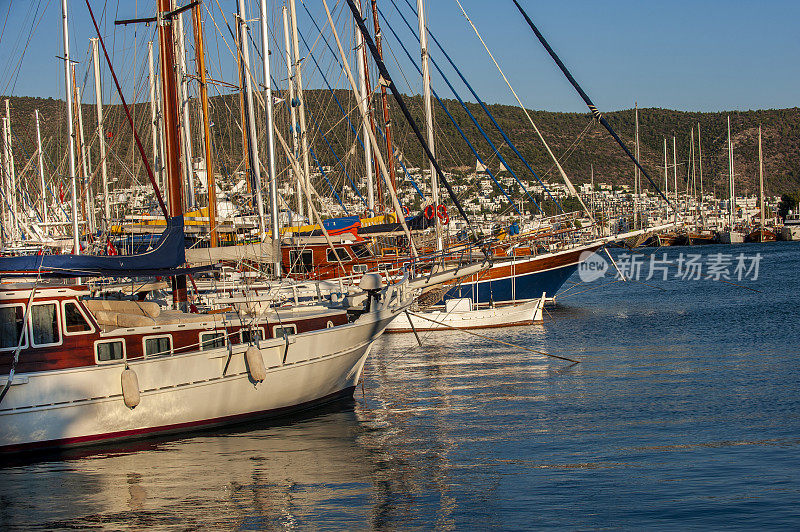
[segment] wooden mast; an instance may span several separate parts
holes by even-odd
[[[216,214],[217,206],[214,171],[212,160],[210,124],[210,118],[208,101],[206,71],[204,56],[204,46],[201,4],[197,4],[192,9],[192,18],[196,57],[196,67],[199,78],[199,90],[202,109],[205,147],[205,164],[208,200],[208,207],[210,242],[211,247],[218,247],[218,237],[216,221]]]
[[[365,90],[364,99],[365,97],[365,105],[369,118],[369,126],[372,130],[373,134],[377,134],[374,109],[371,104],[371,83],[369,69],[368,52],[362,38],[361,46],[363,75]],[[383,211],[383,197],[381,183],[381,175],[380,168],[377,161],[377,158],[373,153],[372,160],[375,178],[376,203],[377,207],[376,211]],[[363,17],[363,9],[361,4],[361,0],[358,0],[358,7]]]
[[[159,39],[160,78],[163,95],[162,99],[165,135],[165,160],[166,180],[169,191],[168,206],[170,217],[183,216],[183,201],[182,186],[180,140],[177,85],[175,72],[174,41],[172,19],[165,16],[171,11],[171,0],[157,0],[157,19]],[[187,300],[186,275],[180,275],[173,278],[173,300],[180,309],[185,310]]]
[[[396,188],[396,168],[392,144],[392,134],[389,105],[387,87],[381,82],[381,96],[383,111],[384,127],[387,149],[387,157],[389,164],[389,175],[392,188]],[[379,56],[383,59],[382,44],[382,35],[380,29],[376,0],[371,0],[376,46]]]

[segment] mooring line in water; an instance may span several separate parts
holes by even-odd
[[[581,362],[569,358],[540,351],[516,344],[496,339],[465,329],[456,328],[438,321],[420,315],[409,311],[408,314],[426,320],[444,327],[458,331],[494,342],[533,353],[566,361],[576,364]]]
[[[587,289],[576,292],[570,293],[566,293],[561,295],[557,295],[557,300],[559,300],[595,290],[615,283],[622,282],[622,279],[617,279],[612,281],[600,284]],[[586,284],[585,282],[581,284]]]

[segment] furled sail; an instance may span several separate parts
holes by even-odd
[[[133,255],[113,255],[105,256],[68,254],[64,255],[33,255],[0,257],[0,277],[40,275],[46,277],[128,276],[164,274],[183,265],[185,261],[185,249],[183,216],[171,217],[165,229],[151,250],[144,253]]]

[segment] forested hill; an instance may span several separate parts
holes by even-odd
[[[690,131],[701,125],[703,187],[723,195],[728,182],[727,116],[731,119],[735,171],[738,193],[756,193],[758,180],[757,129],[762,125],[766,192],[773,194],[800,191],[800,108],[740,112],[700,113],[658,109],[639,109],[641,161],[658,185],[664,186],[664,138],[668,139],[668,163],[672,165],[672,136],[676,137],[679,182],[685,182],[689,157]],[[576,183],[589,182],[592,165],[596,182],[632,183],[633,165],[601,125],[593,121],[588,113],[565,113],[530,111],[531,116],[569,175]],[[309,136],[315,153],[321,165],[333,165],[336,161],[333,152],[353,165],[363,164],[363,157],[356,156],[357,141],[338,107],[345,108],[354,124],[358,121],[354,97],[347,91],[336,91],[338,105],[330,91],[306,91]],[[35,149],[36,139],[33,111],[39,108],[44,145],[49,167],[63,166],[66,137],[66,123],[63,100],[11,97],[15,162],[19,176]],[[237,94],[213,97],[211,101],[215,155],[219,160],[218,168],[227,171],[237,168],[242,158],[239,99]],[[489,105],[490,111],[523,156],[540,177],[558,181],[552,162],[523,112],[513,106]],[[106,130],[110,131],[113,154],[108,156],[115,175],[122,183],[143,172],[120,106],[106,106]],[[446,169],[474,170],[476,158],[442,109],[434,101],[437,157]],[[493,170],[499,168],[499,160],[458,101],[444,100],[449,112]],[[532,177],[478,104],[466,104],[469,110],[514,171],[527,180]],[[420,167],[422,151],[394,102],[390,101],[396,146],[403,154],[407,165]],[[635,125],[634,110],[606,113],[607,119],[633,150]],[[146,150],[150,154],[149,104],[137,104],[134,109],[136,126]],[[83,105],[85,135],[88,141],[97,126],[94,105]],[[285,103],[276,106],[276,120],[285,135],[288,113]],[[421,125],[421,97],[407,97],[410,108]],[[25,176],[33,176],[34,165],[30,165]],[[198,137],[199,121],[195,120],[194,136]],[[197,115],[197,103],[192,101],[192,113]],[[98,158],[95,141],[92,159]],[[670,189],[674,178],[670,167]]]

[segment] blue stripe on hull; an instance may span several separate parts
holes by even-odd
[[[482,281],[475,283],[465,283],[448,291],[443,299],[466,297],[471,298],[476,302],[483,303],[491,301],[498,302],[538,298],[544,293],[549,297],[553,297],[577,268],[578,264],[571,264],[548,270],[515,275],[514,277]]]

